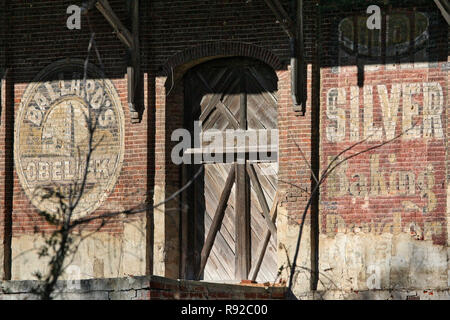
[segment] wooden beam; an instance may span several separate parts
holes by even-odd
[[[215,93],[214,97],[210,101],[207,107],[204,112],[200,116],[200,120],[203,121],[215,108],[221,112],[223,116],[227,119],[234,129],[238,129],[239,124],[235,117],[230,111],[223,103],[220,99],[221,99],[221,95],[213,91],[208,83],[203,76],[199,73],[195,71],[195,74],[200,80],[205,87],[208,93],[213,94]],[[231,77],[232,71],[225,80],[233,80],[233,78]],[[228,83],[223,83],[223,90],[227,89]]]
[[[435,4],[437,5],[446,21],[450,26],[450,4],[448,0],[434,0]]]
[[[182,207],[188,207],[182,213],[181,239],[182,245],[182,266],[180,274],[182,278],[190,280],[195,280],[197,276],[197,271],[200,265],[200,252],[201,248],[197,245],[196,234],[198,232],[197,223],[203,226],[205,225],[198,218],[198,212],[204,212],[204,210],[197,210],[197,197],[196,197],[198,185],[203,183],[203,177],[200,176],[184,193],[183,191]],[[185,107],[183,111],[183,126],[191,132],[193,131],[194,120],[193,119],[193,114],[189,112],[190,108],[192,90],[190,90],[188,85],[184,91],[184,101],[186,101]],[[200,166],[184,164],[186,165],[182,165],[182,173],[183,185],[186,185],[195,176],[195,172],[198,172]],[[193,158],[191,158],[191,163],[194,163]],[[205,234],[202,231],[202,236]],[[191,84],[190,80],[188,83]]]
[[[141,74],[140,69],[140,55],[139,32],[139,0],[131,0],[131,10],[130,14],[132,22],[132,36],[131,61],[131,65],[128,72],[127,71],[128,77],[129,88],[128,95],[128,103],[132,122],[138,122],[139,116],[138,109],[136,105],[138,98],[138,88]]]
[[[140,54],[139,31],[139,27],[140,23],[139,16],[139,0],[131,0],[131,12],[130,14],[132,22],[132,37],[133,45],[131,53],[132,53],[132,62],[134,66],[137,70],[140,69]],[[135,74],[135,78],[138,79],[139,75],[137,71]]]
[[[193,186],[181,194],[181,224],[180,228],[181,232],[180,239],[181,237],[181,248],[180,271],[180,277],[183,279],[189,279],[189,268],[190,264],[189,257],[189,251],[193,248],[192,243],[189,242],[190,229],[189,218],[191,213],[189,209],[193,207],[192,202],[194,198],[192,194]],[[184,185],[192,178],[190,170],[192,166],[182,165],[181,169],[182,183]]]
[[[127,67],[127,82],[128,100],[128,104],[130,111],[131,112],[135,112],[134,104],[135,88],[136,84],[135,79],[135,67],[131,65]]]
[[[228,201],[232,188],[235,178],[235,167],[236,166],[232,165],[226,181],[224,188],[220,197],[219,202],[214,215],[208,234],[201,252],[201,262],[199,271],[197,275],[197,279],[199,279],[204,271],[205,267],[215,240],[217,234],[221,227]]]
[[[129,66],[127,67],[128,97],[128,106],[130,111],[131,121],[134,123],[139,121],[139,113],[137,112],[136,103],[139,94],[137,93],[141,75],[140,68],[140,56],[139,33],[139,0],[129,0],[131,7],[130,13],[132,24],[132,33],[126,28],[114,12],[109,4],[108,0],[90,0],[83,3],[82,12],[86,15],[94,6],[98,9],[113,28],[120,41],[129,49],[130,57]]]
[[[257,276],[259,272],[267,247],[269,243],[272,233],[269,228],[265,233],[263,240],[260,244],[256,252],[257,252],[256,258],[257,257],[258,257],[257,261],[254,263],[252,263],[253,267],[250,273],[250,278],[252,281],[256,281]],[[270,212],[272,222],[275,223],[277,216],[277,208],[279,200],[278,192],[276,192]]]
[[[247,121],[247,81],[246,70],[241,68],[240,73],[240,100],[239,121],[239,129],[243,130],[247,130],[248,126]]]
[[[102,13],[105,18],[110,24],[119,38],[129,49],[133,49],[133,37],[132,35],[116,15],[110,6],[108,0],[98,0],[95,5],[98,10]]]
[[[13,186],[13,171],[14,166],[13,162],[14,136],[14,92],[10,76],[8,76],[8,55],[7,51],[8,45],[7,37],[9,29],[9,7],[6,0],[0,0],[0,117],[5,120],[1,125],[0,129],[4,147],[2,154],[0,158],[2,165],[1,182],[4,186],[0,198],[0,225],[2,229],[0,240],[2,244],[0,255],[0,280],[11,280],[12,274],[12,230]]]
[[[292,39],[293,38],[295,37],[292,27],[293,24],[291,20],[282,6],[278,1],[279,0],[265,0],[265,2],[274,14],[283,30],[287,33],[288,37]],[[273,3],[275,2],[276,4]]]
[[[12,274],[12,252],[13,218],[13,196],[14,192],[13,188],[14,172],[14,119],[14,86],[10,75],[8,75],[8,68],[3,72],[3,78],[1,84],[0,91],[2,91],[0,104],[3,104],[1,117],[5,120],[2,124],[1,134],[4,145],[3,155],[0,158],[2,165],[1,183],[3,183],[4,187],[0,196],[0,216],[2,231],[2,237],[3,251],[0,260],[2,264],[2,269],[0,266],[0,280],[11,280]],[[9,54],[5,53],[6,57],[7,60]]]
[[[234,129],[238,129],[239,125],[238,121],[237,120],[226,105],[221,101],[219,100],[216,106],[216,107],[228,121],[229,123],[233,128]]]
[[[272,0],[273,3],[277,9],[280,13],[282,18],[285,20],[288,25],[292,26],[293,24],[293,23],[288,14],[279,0]]]
[[[6,0],[0,0],[0,117],[2,113],[2,105],[3,107],[2,98],[3,96],[2,91],[2,87],[4,78],[6,78],[6,66],[7,68],[6,61],[6,33],[5,31],[7,27],[6,12]]]
[[[221,95],[216,93],[210,100],[208,104],[204,109],[199,117],[199,121],[204,121],[216,107],[218,102],[220,101]],[[216,92],[224,92],[230,84],[231,85],[234,79],[233,75],[236,73],[231,72],[225,76],[221,82],[220,87],[217,88]],[[204,86],[207,92],[211,94],[215,93],[201,74],[197,72],[193,73],[201,82]]]
[[[276,239],[277,229],[273,221],[271,220],[269,208],[266,200],[261,186],[254,169],[253,164],[247,164],[247,171],[251,180],[253,184],[253,187],[257,195],[258,199],[259,202],[263,211],[263,215],[266,221],[268,227],[271,232],[274,236],[276,242]]]
[[[291,61],[291,84],[292,96],[294,107],[294,111],[299,112],[305,112],[305,87],[306,71],[304,67],[304,44],[303,21],[303,0],[296,0],[296,16],[295,35],[295,39],[291,39],[292,52]]]
[[[1,74],[6,72],[7,65],[6,60],[6,50],[7,42],[6,37],[7,33],[6,31],[8,28],[8,23],[7,16],[8,14],[7,9],[6,0],[0,0],[0,77],[4,77],[6,76]]]
[[[235,276],[236,280],[247,280],[251,264],[251,253],[250,238],[251,234],[250,219],[250,204],[249,185],[248,176],[245,169],[245,164],[236,163],[236,197],[235,204],[236,208],[235,213],[236,242],[235,257]]]
[[[236,175],[235,226],[236,230],[235,267],[235,280],[241,280],[248,279],[248,275],[251,267],[251,228],[250,223],[251,219],[250,204],[250,185],[248,175],[246,171],[246,154],[244,154],[244,163],[236,163]],[[239,125],[239,129],[243,130],[247,130],[247,82],[245,70],[241,70],[240,85],[240,102]],[[238,154],[237,162],[241,161]]]
[[[230,147],[224,147],[219,145],[211,144],[207,146],[203,146],[199,148],[189,148],[185,150],[184,154],[187,155],[204,154],[202,155],[220,154],[227,155],[225,154],[248,153],[252,154],[263,153],[271,153],[276,155],[278,151],[278,145],[273,144],[263,145],[242,145]],[[274,162],[269,160],[250,160],[253,162],[261,163]]]
[[[98,0],[90,0],[83,2],[81,9],[82,14],[86,14],[95,7],[96,4]]]

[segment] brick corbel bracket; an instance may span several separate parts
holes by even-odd
[[[128,97],[128,105],[130,114],[131,122],[136,123],[140,122],[140,117],[139,108],[137,108],[137,101],[139,96],[138,92],[140,77],[140,57],[139,34],[139,0],[130,0],[130,16],[132,23],[132,31],[130,32],[123,24],[114,12],[109,4],[108,0],[91,0],[83,4],[83,11],[85,14],[94,7],[98,9],[113,28],[120,41],[128,48],[129,58],[127,69]]]
[[[304,61],[304,47],[303,24],[303,0],[296,0],[296,20],[292,21],[288,14],[279,0],[264,0],[267,5],[276,17],[277,21],[288,36],[290,40],[291,52],[291,88],[294,111],[298,114],[305,115],[306,94],[306,90],[305,86],[306,82],[306,73]]]

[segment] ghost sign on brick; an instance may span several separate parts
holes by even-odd
[[[339,36],[335,38],[340,51],[336,68],[323,69],[322,111],[321,160],[324,168],[331,164],[337,155],[346,150],[336,161],[343,161],[328,177],[321,195],[322,232],[331,236],[337,233],[369,233],[379,235],[385,233],[397,234],[407,233],[419,240],[431,240],[435,244],[445,244],[447,240],[446,183],[447,174],[445,166],[447,151],[446,139],[447,73],[431,58],[437,34],[432,33],[430,27],[435,16],[430,13],[410,13],[398,11],[386,14],[386,27],[381,33],[378,29],[369,30],[366,25],[367,16],[348,16],[338,23]],[[373,270],[368,272],[372,280],[367,283],[368,287],[377,287]]]
[[[56,62],[43,70],[27,88],[22,99],[15,126],[15,159],[16,169],[22,186],[33,205],[43,212],[56,213],[60,207],[59,201],[62,195],[63,201],[68,204],[69,194],[81,197],[74,213],[76,217],[88,214],[97,209],[112,191],[121,169],[124,151],[124,117],[119,97],[111,81],[104,78],[99,70],[90,64],[85,85],[83,85],[83,60]],[[58,192],[61,196],[49,196],[49,190]],[[79,191],[85,176],[86,179],[84,192]],[[93,133],[89,130],[89,119],[92,119]],[[89,146],[90,137],[92,137],[91,152]],[[90,152],[90,160],[86,164]]]

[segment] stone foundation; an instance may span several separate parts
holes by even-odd
[[[193,281],[175,280],[154,276],[147,277],[136,277],[63,281],[58,282],[54,295],[54,299],[59,300],[169,300],[173,299],[192,300],[199,300],[222,299],[233,300],[256,299],[260,300],[271,299],[284,299],[286,295],[286,288],[279,286],[224,284]],[[5,281],[0,283],[0,300],[34,300],[40,298],[30,292],[40,283],[36,281]]]

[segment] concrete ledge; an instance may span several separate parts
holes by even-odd
[[[58,281],[54,294],[54,299],[62,300],[150,300],[173,299],[183,299],[187,300],[200,299],[204,300],[211,299],[284,299],[286,295],[286,288],[282,286],[227,284],[203,282],[199,281],[177,280],[154,276],[141,276],[122,278]],[[40,299],[37,295],[33,294],[33,290],[43,283],[37,281],[27,280],[25,281],[6,281],[0,282],[0,300],[23,300]]]
[[[299,297],[300,299],[315,300],[450,300],[450,289],[440,290],[431,290],[427,289],[423,290],[405,290],[400,289],[396,290],[375,290],[353,291],[334,290],[322,291],[318,291]]]
[[[287,293],[287,288],[283,286],[272,286],[260,284],[231,284],[169,279],[157,276],[142,276],[136,277],[63,281],[58,281],[54,295],[54,299],[61,300],[168,300],[172,299],[181,300],[214,300],[218,299],[239,300],[289,299],[294,298]],[[316,300],[450,300],[450,288],[441,290],[431,289],[419,289],[409,290],[405,289],[352,291],[344,290],[327,290],[305,293],[296,297],[297,299]],[[31,291],[38,286],[41,282],[29,280],[25,281],[6,281],[0,282],[0,300],[35,300],[40,298]]]

